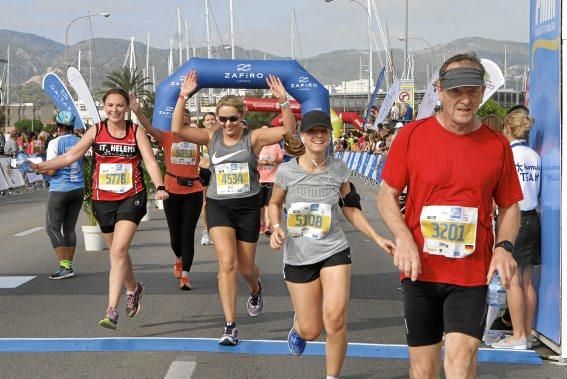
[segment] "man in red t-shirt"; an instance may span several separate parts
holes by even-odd
[[[516,268],[511,253],[519,225],[519,209],[517,203],[522,197],[511,150],[502,134],[494,132],[475,118],[484,93],[484,68],[475,54],[459,54],[446,61],[441,67],[437,90],[443,105],[442,111],[433,117],[407,124],[399,133],[392,145],[382,176],[383,182],[378,195],[378,208],[384,220],[396,239],[394,262],[401,272],[407,338],[410,357],[410,376],[417,378],[439,377],[441,368],[441,345],[445,333],[445,373],[447,377],[473,378],[476,371],[476,355],[484,331],[487,284],[497,270],[503,285],[507,286]],[[491,214],[493,202],[500,208],[495,248]],[[406,186],[407,192],[405,221],[400,212],[397,199]]]

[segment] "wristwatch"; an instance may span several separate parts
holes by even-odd
[[[166,190],[165,186],[159,186],[155,189],[158,191],[162,190],[164,191]]]
[[[499,242],[495,245],[495,248],[500,247],[509,252],[512,253],[514,249],[514,247],[513,243],[508,240],[504,240]]]

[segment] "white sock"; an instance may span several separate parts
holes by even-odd
[[[328,375],[327,374],[326,379],[337,379],[340,377],[336,376]]]
[[[182,271],[182,276],[184,277],[188,277],[189,276],[189,272],[187,271]]]

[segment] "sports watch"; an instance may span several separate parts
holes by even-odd
[[[509,252],[512,253],[514,249],[514,247],[513,243],[508,240],[504,240],[499,242],[495,245],[495,248],[500,247]]]

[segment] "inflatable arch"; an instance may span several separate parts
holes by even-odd
[[[158,86],[157,90],[152,123],[154,127],[164,130],[170,130],[173,113],[180,90],[180,85],[187,73],[194,69],[197,73],[199,88],[228,88],[267,89],[266,77],[271,74],[279,77],[288,93],[301,104],[302,114],[313,110],[330,111],[329,96],[327,89],[295,60],[228,60],[191,58]]]

